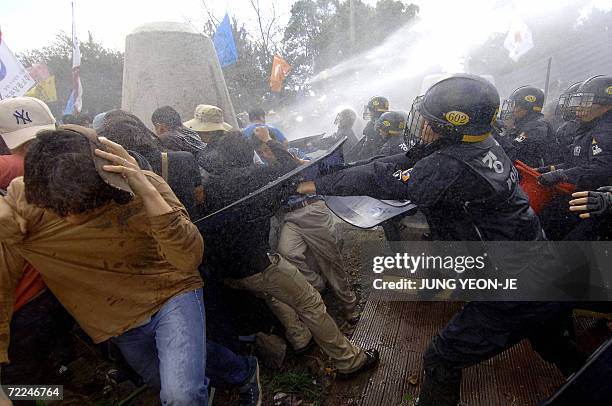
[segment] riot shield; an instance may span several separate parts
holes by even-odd
[[[374,227],[382,223],[387,220],[402,214],[416,211],[417,206],[409,201],[385,200],[380,200],[365,196],[325,196],[325,202],[329,209],[337,216],[346,222],[358,228],[366,229]]]
[[[194,221],[201,231],[205,231],[215,229],[219,226],[234,221],[246,221],[265,216],[271,216],[275,213],[267,208],[265,202],[275,199],[285,200],[291,195],[297,194],[296,189],[297,183],[304,180],[312,180],[331,172],[344,164],[344,160],[341,147],[347,138],[345,137],[335,144],[328,150],[316,158],[312,159],[309,163],[302,165],[253,192],[223,208]]]

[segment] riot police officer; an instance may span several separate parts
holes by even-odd
[[[534,168],[554,163],[558,148],[554,136],[551,125],[545,121],[542,111],[544,100],[544,95],[543,91],[532,86],[524,86],[515,90],[508,99],[504,101],[501,112],[501,117],[507,132],[505,136],[509,138],[511,144],[507,152],[509,157],[513,160],[519,160]]]
[[[576,93],[582,82],[576,82],[566,89],[566,91],[560,95],[555,112],[555,116],[560,118],[563,122],[556,128],[555,137],[559,143],[560,149],[560,155],[557,163],[567,163],[571,155],[570,153],[575,134],[580,124],[576,119],[573,109],[569,109],[569,101],[572,94]]]
[[[601,186],[612,184],[612,76],[599,75],[589,78],[580,85],[577,91],[569,97],[568,107],[570,114],[574,114],[581,126],[577,129],[571,149],[571,160],[570,164],[543,174],[538,179],[541,184],[549,186],[561,182],[567,182],[575,184],[579,190],[593,190]]]
[[[550,167],[551,171],[543,174],[538,179],[541,184],[548,186],[561,182],[568,182],[576,185],[578,190],[594,190],[602,186],[612,184],[612,76],[605,76],[601,75],[590,78],[583,82],[575,93],[570,95],[568,104],[569,114],[573,115],[580,124],[575,133],[570,153],[569,162],[555,167]],[[599,222],[595,222],[589,219],[578,223],[575,221],[566,225],[564,232],[564,239],[586,241],[599,239],[603,236],[612,237],[612,222],[609,218]]]
[[[375,123],[375,130],[380,136],[384,143],[378,152],[378,155],[385,156],[389,156],[404,153],[408,151],[403,135],[405,130],[406,122],[406,113],[397,111],[390,111],[382,114]],[[381,224],[387,241],[402,241],[402,231],[404,227],[401,222],[404,216],[397,216]]]
[[[384,142],[377,154],[387,156],[404,153],[408,150],[403,137],[406,123],[406,114],[398,111],[390,111],[382,114],[375,123],[375,129],[383,141]]]
[[[417,204],[427,217],[434,240],[482,240],[486,241],[517,240],[533,241],[544,239],[538,219],[518,183],[517,172],[509,158],[491,134],[493,120],[499,106],[499,96],[494,86],[478,76],[460,74],[443,80],[435,84],[422,96],[415,99],[407,121],[407,145],[415,145],[406,153],[375,160],[370,163],[346,169],[297,186],[300,193],[316,193],[334,195],[367,195],[381,199],[408,199]],[[544,358],[554,361],[566,375],[575,371],[584,360],[567,342],[558,321],[570,314],[567,306],[561,303],[489,302],[469,302],[431,342],[424,356],[425,377],[419,398],[419,406],[456,405],[458,401],[462,369],[490,358],[528,336],[534,347]]]
[[[380,96],[375,96],[370,99],[365,107],[364,105],[363,119],[367,121],[367,123],[363,131],[363,136],[357,144],[350,151],[346,158],[350,161],[356,161],[370,158],[376,154],[382,145],[383,141],[375,129],[376,120],[384,113],[389,111],[389,102],[387,98]]]
[[[333,137],[334,140],[338,140],[347,137],[347,140],[343,146],[343,149],[346,153],[359,142],[353,130],[354,124],[357,118],[356,112],[349,108],[340,111],[335,117],[334,124],[337,125],[337,130]]]

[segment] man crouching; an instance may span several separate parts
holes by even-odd
[[[203,284],[197,270],[203,256],[203,239],[181,204],[161,177],[141,170],[134,159],[119,145],[97,136],[93,131],[77,126],[66,126],[39,132],[25,158],[25,176],[14,180],[8,188],[8,195],[0,200],[0,363],[8,362],[9,325],[13,309],[15,287],[26,261],[36,267],[52,292],[96,343],[113,338],[132,367],[150,384],[161,386],[162,404],[207,405],[206,350],[204,307],[201,288]]]

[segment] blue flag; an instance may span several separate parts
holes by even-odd
[[[74,114],[74,91],[71,93],[63,112],[64,115],[70,114]]]
[[[226,12],[224,19],[218,27],[213,37],[213,41],[221,67],[228,66],[237,62],[238,55],[228,14]]]

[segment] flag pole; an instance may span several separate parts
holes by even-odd
[[[552,57],[549,57],[548,62],[546,78],[544,93],[544,101],[545,103],[548,96],[549,89],[550,77],[552,61]]]

